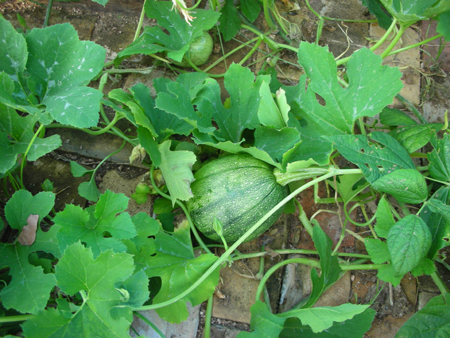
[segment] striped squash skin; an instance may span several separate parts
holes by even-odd
[[[191,185],[193,196],[186,204],[195,225],[205,236],[220,242],[220,238],[213,229],[214,216],[223,223],[223,236],[229,244],[236,241],[252,226],[278,203],[288,195],[287,188],[282,186],[277,183],[273,174],[273,167],[247,154],[238,154],[224,157],[212,161],[204,166],[194,174],[195,180]],[[282,213],[282,209],[280,209],[261,225],[246,241],[250,241],[263,233],[272,226]]]

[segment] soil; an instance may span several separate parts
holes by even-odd
[[[132,0],[111,0],[105,8],[88,0],[82,0],[78,3],[55,3],[50,23],[71,22],[79,31],[80,39],[89,39],[105,47],[108,51],[108,58],[112,59],[122,49],[130,43],[142,8],[142,1]],[[377,312],[376,320],[366,337],[392,337],[401,325],[419,308],[419,292],[437,293],[428,277],[414,278],[407,274],[399,287],[393,287],[379,284],[374,271],[353,271],[350,277],[351,287],[348,293],[348,301],[359,304],[373,302],[372,306]],[[72,147],[66,141],[62,148],[35,162],[27,164],[25,174],[26,187],[34,194],[41,190],[40,185],[47,177],[53,181],[59,197],[55,210],[62,210],[67,202],[87,206],[88,202],[77,195],[76,186],[87,178],[74,179],[70,174],[69,162],[74,161],[88,168],[95,168],[107,153],[86,153],[82,140],[65,130],[53,131],[70,140]],[[450,54],[444,51],[440,61],[423,63],[420,88],[422,95],[421,107],[430,122],[443,122],[442,108],[449,106],[448,91],[450,87],[449,70],[439,66],[449,64]],[[367,24],[342,24],[334,21],[325,25],[320,44],[327,44],[335,56],[341,55],[346,56],[365,45],[370,30]],[[313,42],[316,37],[316,17],[304,6],[288,8],[281,2],[276,2],[277,7],[291,23],[290,37],[294,46],[303,40]],[[17,27],[19,27],[15,14],[20,13],[26,20],[29,27],[41,27],[44,16],[44,9],[34,3],[11,0],[0,3],[0,12]],[[355,6],[356,0],[342,0],[333,2],[321,1],[311,2],[314,9],[335,17],[358,19],[366,19],[371,16],[360,5]],[[313,249],[312,240],[300,224],[297,213],[286,217],[276,225],[287,239],[286,243],[290,248]],[[98,187],[108,172],[114,171],[120,176],[128,180],[138,178],[146,172],[144,168],[128,164],[126,157],[119,157],[105,163],[97,170],[95,178]],[[302,72],[296,64],[297,57],[292,51],[285,51],[279,56],[287,61],[279,65],[280,81],[294,85]],[[213,317],[211,324],[216,338],[231,337],[240,330],[249,331],[251,326],[247,323]],[[303,193],[298,198],[309,218],[319,210],[342,212],[342,205],[314,204],[313,192],[311,188]],[[329,234],[336,243],[341,231],[337,218],[333,218],[331,213],[321,212],[317,217],[319,223],[329,225]],[[346,236],[342,244],[342,252],[364,253],[364,246],[352,236]],[[126,65],[131,68],[146,67],[152,63],[149,58],[139,56],[128,59]],[[123,75],[105,91],[124,86],[140,77]],[[281,236],[275,232],[266,235],[265,241],[272,249],[276,249],[275,238]],[[197,338],[203,337],[205,304],[201,304],[200,328],[197,333]],[[439,264],[439,273],[450,286],[450,271]],[[260,49],[248,63],[262,58],[267,47],[262,44]],[[278,286],[274,287],[276,295],[270,298],[276,300],[273,307],[278,306],[280,282],[270,281]],[[349,226],[350,230],[362,235],[370,229],[366,227]],[[221,56],[220,46],[216,43],[215,51],[209,64]],[[234,41],[224,44],[225,52],[235,48],[240,43]],[[227,62],[239,61],[247,51],[233,55]],[[15,233],[2,231],[2,240],[14,238]],[[268,30],[261,15],[256,22],[263,30]],[[364,215],[358,210],[355,214],[357,222],[364,222]],[[223,64],[218,64],[211,72],[220,73],[224,72]],[[321,186],[321,197],[332,197],[327,194],[327,187]],[[251,67],[256,73],[263,62],[258,61]],[[239,38],[244,40],[252,34],[244,30]],[[163,67],[158,72],[171,76]],[[352,36],[352,41],[349,45],[345,35]],[[0,214],[4,216],[3,203],[0,207]],[[151,25],[155,22],[147,20],[144,25]],[[369,219],[374,214],[367,210]],[[283,41],[280,37],[273,35],[276,40]],[[342,28],[349,30],[342,35]],[[2,200],[6,202],[6,197],[1,195]],[[105,148],[110,141],[105,141]]]

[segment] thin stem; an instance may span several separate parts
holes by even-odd
[[[176,200],[176,204],[181,207],[183,211],[185,214],[195,238],[201,247],[208,253],[212,253],[209,249],[204,243],[200,237],[197,230],[194,225],[191,216],[190,218],[190,214],[183,203],[178,200]],[[160,190],[157,186],[154,179],[153,175],[154,169],[154,165],[152,164],[150,168],[150,179],[153,187],[158,194],[165,198],[171,201],[171,197]]]
[[[260,39],[259,35],[258,37],[252,39],[244,43],[241,43],[241,45],[224,55],[218,59],[213,63],[202,71],[207,72],[225,59],[239,50]]]
[[[312,238],[313,235],[313,227],[310,222],[307,216],[299,202],[295,199],[294,199],[298,204],[300,209],[299,218],[299,219],[305,228],[308,233]]]
[[[43,28],[46,28],[48,25],[51,12],[52,8],[53,0],[49,0],[47,4],[46,14],[45,17],[43,25]]]
[[[271,0],[263,0],[263,9],[264,15],[266,22],[271,30],[275,30],[276,28],[276,26],[272,20],[269,10],[269,1]]]
[[[14,315],[16,316],[12,316],[0,317],[0,323],[19,322],[25,321],[35,316],[36,315]]]
[[[20,181],[19,181],[22,187],[24,187],[23,182],[23,172],[26,162],[26,158],[34,142],[40,133],[40,131],[45,127],[43,126],[45,125],[41,124],[38,129],[33,136],[33,137],[29,143],[25,152],[22,158],[22,160],[20,168]]]
[[[104,73],[111,74],[133,73],[143,74],[146,75],[150,74],[153,70],[155,66],[150,66],[152,67],[138,68],[134,69],[134,68],[121,69],[113,68],[104,70]],[[157,57],[154,55],[149,55],[167,63],[171,62],[163,58]]]
[[[208,300],[206,309],[205,318],[204,334],[204,338],[210,338],[210,332],[211,324],[212,312],[214,297],[215,296],[211,295]]]
[[[146,1],[144,1],[141,12],[140,17],[137,28],[136,29],[135,34],[133,40],[133,42],[139,37],[140,33],[143,23],[145,15],[145,5]]]
[[[422,124],[426,124],[427,122],[426,120],[413,104],[410,102],[405,98],[399,94],[397,94],[396,97],[399,100],[406,106],[409,107],[414,114],[420,121]]]
[[[408,26],[406,25],[400,25],[400,27],[399,31],[389,45],[381,55],[381,56],[383,59],[388,56],[388,55],[395,46],[402,36],[404,32]]]
[[[286,249],[282,250],[273,250],[276,254],[283,255],[297,254],[314,255],[319,255],[318,251],[314,250],[298,249]],[[247,259],[270,255],[270,253],[268,252],[258,252],[256,253],[242,254],[238,257],[231,259],[234,261],[242,259]],[[348,257],[366,259],[370,259],[369,255],[350,253],[338,253],[338,256],[343,257]]]
[[[441,278],[437,271],[436,271],[431,274],[431,277],[434,282],[438,288],[442,295],[443,295],[450,292],[449,290]]]
[[[162,338],[166,338],[166,337],[158,327],[147,318],[138,312],[134,312],[133,314],[137,317],[144,321],[147,325],[148,325]]]
[[[239,65],[243,65],[253,54],[258,48],[263,40],[260,36],[258,40],[256,43],[247,55],[244,58],[243,57],[239,63]]]
[[[419,47],[428,43],[434,40],[443,36],[442,34],[439,34],[432,37],[414,44],[410,45],[409,45],[406,47],[400,48],[390,52],[388,55],[388,56],[396,54],[413,48]]]

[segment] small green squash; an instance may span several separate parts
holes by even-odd
[[[221,240],[213,228],[214,217],[221,221],[223,226],[223,235],[228,243],[235,242],[251,227],[278,203],[286,197],[288,193],[287,188],[278,184],[273,174],[273,167],[247,154],[239,154],[223,157],[209,162],[195,173],[195,181],[190,185],[194,196],[186,204],[195,225],[205,236],[216,241]],[[282,208],[265,221],[246,241],[250,241],[265,232],[278,219],[282,212]]]
[[[205,31],[202,35],[194,39],[190,45],[188,52],[190,58],[194,65],[199,66],[205,64],[208,60],[212,52],[213,48],[213,41],[209,33]],[[186,67],[191,67],[184,56],[181,62],[172,61],[177,66],[188,68]]]

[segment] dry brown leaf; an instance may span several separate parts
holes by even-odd
[[[28,217],[27,221],[27,225],[23,227],[21,232],[18,238],[19,243],[23,245],[29,246],[33,244],[36,238],[37,224],[39,219],[39,215],[32,215],[32,214]]]

